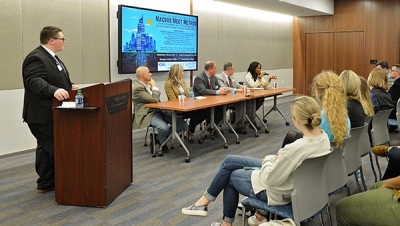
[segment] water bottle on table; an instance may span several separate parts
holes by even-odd
[[[194,99],[194,95],[193,88],[190,88],[190,99]]]

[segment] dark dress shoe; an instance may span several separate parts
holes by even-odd
[[[252,122],[254,126],[254,127],[253,126],[249,125],[250,130],[251,129],[255,129],[253,128],[255,127],[258,131],[259,130],[262,128],[255,123],[257,122]]]
[[[162,148],[162,152],[165,153],[170,153],[170,151],[168,147],[166,146],[168,145],[164,145]]]
[[[236,128],[235,131],[240,134],[247,135],[247,132],[245,128],[241,127],[240,128]]]
[[[55,190],[54,184],[53,186],[51,186],[47,188],[41,188],[39,189],[38,187],[37,192],[38,193],[44,193]]]

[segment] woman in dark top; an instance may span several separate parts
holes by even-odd
[[[369,75],[367,82],[370,87],[370,95],[375,113],[376,113],[381,110],[384,110],[394,108],[394,104],[392,99],[390,95],[386,90],[388,90],[388,79],[384,70],[379,68],[374,68]]]
[[[351,128],[359,127],[364,125],[365,121],[365,115],[363,107],[360,101],[360,92],[361,82],[357,74],[351,70],[346,70],[341,73],[339,77],[344,87],[346,95],[347,101],[347,106],[348,116],[350,120],[351,124]]]

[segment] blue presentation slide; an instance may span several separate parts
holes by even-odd
[[[120,60],[119,73],[133,73],[138,66],[146,65],[152,71],[168,71],[171,65],[176,64],[181,64],[185,70],[197,70],[197,47],[198,17],[189,15],[179,14],[125,6],[120,6],[120,17],[121,21],[120,28],[120,54]]]

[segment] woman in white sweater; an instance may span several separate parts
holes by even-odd
[[[251,88],[264,88],[264,89],[268,86],[272,79],[277,79],[277,77],[275,76],[269,76],[266,80],[266,78],[269,74],[265,72],[261,72],[261,64],[255,61],[251,63],[250,64],[247,71],[247,72],[244,77],[244,81],[243,85],[246,87]],[[264,97],[262,97],[256,99],[256,111],[263,105],[264,101]],[[260,129],[260,127],[256,125],[255,120],[255,116],[250,116],[250,118],[257,129]]]
[[[220,192],[224,191],[223,198],[224,202],[223,215],[223,222],[219,223],[215,222],[210,225],[215,226],[231,226],[234,219],[239,198],[239,194],[250,197],[256,198],[267,202],[271,205],[284,205],[290,202],[290,195],[293,190],[293,173],[305,159],[326,155],[330,153],[330,143],[326,133],[319,129],[321,120],[320,115],[320,106],[312,97],[303,96],[295,99],[292,104],[291,109],[293,123],[305,136],[279,150],[276,155],[268,155],[263,159],[242,156],[228,155],[223,161],[219,170],[204,195],[199,199],[192,206],[182,209],[182,214],[197,216],[208,216],[207,210],[208,204],[216,199]]]

